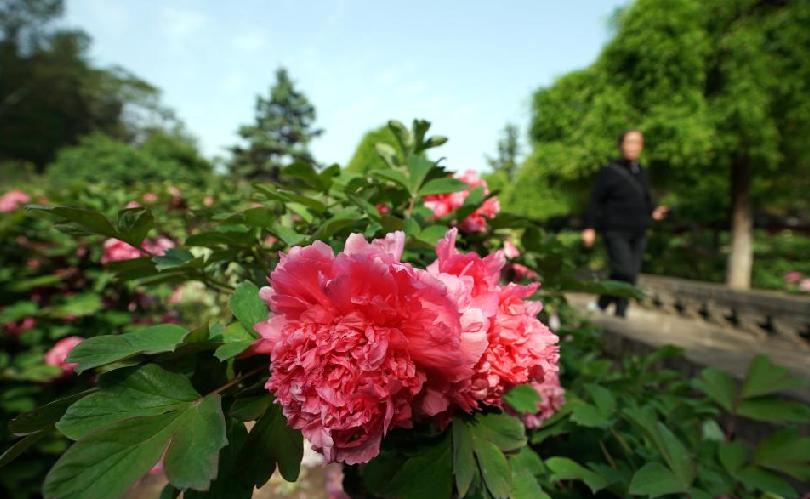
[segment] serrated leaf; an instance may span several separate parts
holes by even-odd
[[[515,387],[505,394],[504,401],[517,412],[525,414],[528,413],[536,413],[538,409],[541,398],[536,389],[531,384],[523,384]]]
[[[610,426],[610,422],[599,410],[595,405],[592,405],[580,400],[572,400],[570,404],[570,408],[572,412],[571,417],[571,421],[588,428],[606,428]]]
[[[196,260],[202,263],[202,258],[196,259],[192,253],[188,250],[183,248],[171,248],[166,251],[164,255],[152,257],[152,262],[156,265],[157,270],[162,271],[174,269],[181,267],[186,267]]]
[[[76,371],[81,372],[137,354],[153,354],[174,351],[175,347],[181,343],[189,331],[179,326],[171,324],[164,324],[148,327],[135,332],[119,335],[99,336],[86,339],[72,350],[68,357],[68,361],[77,363]]]
[[[616,408],[616,401],[613,395],[608,389],[592,383],[587,383],[585,387],[599,410],[600,414],[606,418],[611,416],[614,412]]]
[[[673,472],[661,464],[656,462],[651,462],[646,464],[634,474],[629,487],[630,494],[637,495],[645,495],[649,497],[657,497],[662,495],[673,494],[687,491]]]
[[[487,489],[492,496],[497,499],[504,499],[509,498],[512,490],[511,483],[511,470],[505,456],[500,448],[492,442],[483,438],[478,434],[473,432],[472,437],[473,447],[477,463],[481,471],[481,477]]]
[[[249,499],[253,496],[254,488],[250,485],[245,484],[238,479],[240,466],[239,457],[241,449],[247,437],[247,431],[242,423],[230,423],[227,428],[228,444],[220,451],[219,460],[219,471],[216,478],[210,485],[209,490],[201,492],[193,490],[187,490],[183,492],[184,499]]]
[[[417,155],[411,155],[408,159],[408,190],[412,195],[416,195],[419,191],[422,184],[426,176],[433,166],[433,163],[424,157]]]
[[[69,407],[56,426],[58,430],[71,439],[75,440],[94,430],[129,417],[158,415],[177,409],[199,398],[187,377],[166,370],[155,364],[147,364],[136,368],[128,368],[108,373],[101,377],[101,389],[81,399]]]
[[[266,321],[268,317],[268,309],[267,304],[259,297],[259,288],[253,283],[249,281],[244,281],[237,286],[229,301],[229,305],[234,315],[240,322],[251,338],[255,338],[259,335],[255,334],[254,326],[260,322]]]
[[[139,247],[148,233],[154,226],[154,218],[150,210],[142,207],[132,208],[119,211],[117,219],[117,224],[118,238],[135,247]]]

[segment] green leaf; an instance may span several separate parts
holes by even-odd
[[[221,333],[211,337],[211,341],[221,341],[223,344],[216,349],[214,354],[219,360],[223,361],[239,355],[245,350],[252,345],[255,340],[254,336],[246,330],[242,324],[238,322],[234,322],[222,330]]]
[[[273,397],[268,394],[255,396],[235,399],[231,406],[228,415],[236,420],[244,422],[249,421],[254,421],[263,415],[267,410],[273,401]]]
[[[774,494],[782,498],[798,498],[798,495],[791,485],[774,473],[755,467],[751,466],[737,472],[734,476],[748,488]]]
[[[511,493],[511,470],[505,456],[500,448],[492,442],[481,437],[481,435],[473,432],[472,439],[475,456],[481,471],[481,477],[491,495],[497,499],[502,498],[509,498]]]
[[[255,207],[247,210],[243,212],[246,224],[252,227],[270,229],[276,221],[276,215],[270,208],[262,207]]]
[[[665,456],[670,467],[680,480],[684,489],[688,489],[694,480],[696,472],[696,468],[685,446],[663,423],[659,422],[658,429],[666,451]]]
[[[177,325],[165,324],[153,326],[134,332],[121,335],[99,336],[86,339],[72,350],[68,357],[68,361],[77,363],[76,371],[80,373],[89,369],[123,359],[136,354],[153,354],[174,351],[175,347],[180,344],[189,331]]]
[[[230,307],[234,315],[253,339],[259,336],[255,333],[254,326],[260,322],[266,321],[268,317],[268,309],[267,304],[259,297],[259,288],[253,283],[249,281],[244,281],[237,286],[229,301]]]
[[[760,421],[779,423],[799,423],[810,422],[810,407],[807,405],[798,401],[786,400],[775,397],[766,396],[745,400],[741,402],[737,409],[737,415]]]
[[[257,487],[263,486],[270,477],[277,466],[283,478],[290,482],[296,481],[300,472],[300,463],[303,456],[303,438],[300,432],[289,427],[282,413],[280,406],[272,404],[251,430],[241,453],[240,462],[243,463],[242,474],[245,481]]]
[[[211,395],[198,402],[187,404],[184,409],[153,416],[128,418],[87,434],[64,453],[46,476],[43,489],[45,498],[69,499],[119,497],[133,483],[149,470],[161,457],[166,449],[166,472],[169,477],[182,484],[195,487],[206,487],[209,480],[215,476],[218,452],[225,443],[224,423],[218,395]]]
[[[16,435],[21,435],[31,433],[50,428],[64,415],[66,410],[75,402],[80,399],[95,391],[95,389],[91,389],[54,400],[43,406],[37,408],[31,411],[20,414],[13,419],[9,424],[9,430]]]
[[[520,413],[536,413],[540,402],[541,398],[537,391],[529,384],[523,384],[515,387],[504,396],[504,400],[516,411]]]
[[[752,455],[752,464],[767,468],[787,474],[799,480],[810,480],[810,437],[802,437],[796,428],[786,428],[776,432],[759,442]]]
[[[589,487],[594,494],[609,485],[610,482],[599,474],[586,468],[572,460],[564,457],[553,457],[546,460],[545,464],[552,472],[551,481],[568,480],[581,480]]]
[[[572,400],[569,405],[572,412],[571,419],[574,422],[582,426],[590,428],[606,428],[610,426],[610,422],[600,411],[596,406],[587,403],[581,400]]]
[[[129,417],[142,416],[152,416],[175,410],[199,398],[187,377],[166,370],[155,364],[147,364],[136,368],[128,368],[107,373],[101,377],[101,390],[87,396],[70,406],[56,425],[57,429],[70,438],[75,440],[94,430]]]
[[[409,186],[408,179],[403,173],[398,170],[390,169],[386,170],[374,170],[370,172],[371,176],[390,181],[395,183],[399,185],[407,190]]]
[[[427,244],[431,249],[435,247],[437,241],[443,237],[444,237],[448,229],[446,225],[434,224],[420,230],[416,233],[415,238]]]
[[[95,314],[102,308],[101,297],[96,293],[84,293],[72,296],[66,299],[64,303],[47,308],[48,315],[58,318],[63,318],[72,316],[81,317]]]
[[[415,155],[411,155],[408,159],[408,169],[409,173],[408,184],[408,189],[411,194],[416,195],[419,191],[422,184],[426,176],[434,165],[432,162],[421,156]]]
[[[795,388],[803,384],[801,380],[793,375],[785,368],[772,363],[764,354],[758,354],[752,360],[750,364],[742,387],[741,396],[745,399],[771,394]]]
[[[120,239],[135,247],[139,247],[148,233],[154,226],[154,217],[149,209],[141,207],[131,208],[119,211],[117,219],[117,229]]]
[[[15,442],[0,455],[0,468],[10,463],[22,454],[23,452],[37,443],[50,433],[50,429],[44,429],[29,434]]]
[[[104,235],[110,237],[118,237],[117,232],[108,219],[98,211],[80,208],[61,206],[52,207],[48,206],[32,205],[27,207],[29,210],[46,212],[57,216],[65,220],[76,224],[88,233]]]
[[[463,419],[459,418],[454,418],[452,425],[453,457],[453,473],[455,477],[456,488],[459,496],[461,497],[465,496],[477,472],[477,469],[472,445],[472,438],[469,429]]]
[[[239,455],[247,436],[247,431],[242,423],[230,423],[228,427],[227,437],[229,443],[220,451],[219,460],[219,472],[207,491],[201,492],[186,489],[183,493],[184,499],[251,499],[254,490],[253,486],[242,482],[238,479],[240,471]]]
[[[616,401],[614,397],[608,389],[592,383],[586,383],[585,388],[591,396],[601,415],[607,418],[613,414],[616,408]]]
[[[270,231],[277,236],[286,244],[289,246],[294,246],[299,244],[305,240],[306,236],[302,234],[297,233],[292,229],[277,223]]]
[[[509,462],[512,473],[512,491],[511,498],[518,499],[549,498],[549,496],[543,491],[538,482],[536,476],[543,473],[544,466],[537,454],[528,447],[523,447],[518,454],[509,458]]]
[[[194,265],[195,261],[202,263],[202,258],[196,259],[192,253],[188,250],[183,248],[169,248],[163,256],[158,256],[152,257],[152,261],[155,265],[157,270],[161,271],[176,269],[182,267],[186,267],[190,265]]]
[[[214,394],[203,398],[201,402],[193,404],[190,409],[185,411],[177,421],[178,428],[164,458],[164,466],[166,474],[172,484],[178,488],[189,488],[199,490],[206,490],[210,481],[217,476],[220,449],[227,444],[224,416],[221,409],[219,395]]]
[[[438,178],[432,179],[427,182],[420,188],[419,193],[420,196],[443,194],[456,192],[464,190],[468,188],[467,184],[457,179],[450,177]]]
[[[452,449],[449,436],[447,432],[438,442],[422,448],[407,460],[392,478],[386,489],[387,495],[403,499],[446,498],[451,496],[453,480],[452,469]]]
[[[736,387],[734,382],[729,374],[723,371],[713,368],[706,368],[701,373],[699,377],[694,379],[692,383],[694,387],[703,392],[727,411],[731,412],[736,392]]]
[[[352,207],[336,213],[321,224],[312,237],[312,240],[326,240],[342,229],[356,223],[360,217],[359,211],[356,208]]]
[[[721,443],[718,448],[718,457],[720,462],[727,471],[731,474],[735,473],[745,464],[746,458],[746,449],[744,444],[738,440],[734,440],[735,441]]]
[[[635,495],[644,495],[650,497],[657,497],[662,495],[673,494],[686,491],[677,476],[671,471],[660,463],[655,462],[651,462],[646,464],[634,474],[629,487],[629,493]]]
[[[478,413],[470,424],[470,429],[474,437],[491,442],[503,451],[509,451],[516,450],[526,445],[527,441],[525,433],[525,428],[520,420],[512,416],[501,413],[482,414]]]

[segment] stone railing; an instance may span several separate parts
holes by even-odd
[[[799,347],[810,349],[810,297],[794,296],[779,292],[734,290],[722,285],[646,274],[639,278],[638,286],[645,292],[646,296],[643,302],[645,306],[708,321],[766,337],[777,337],[788,341]]]

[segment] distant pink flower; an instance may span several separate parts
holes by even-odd
[[[111,262],[128,260],[145,256],[164,256],[167,250],[174,247],[174,242],[163,236],[156,237],[158,238],[144,240],[141,244],[141,250],[123,241],[116,239],[106,239],[103,246],[103,254],[101,258],[101,263],[104,264]]]
[[[167,190],[171,197],[181,197],[182,193],[180,189],[175,186],[169,186]]]
[[[6,193],[2,196],[0,196],[0,212],[4,212],[6,213],[14,211],[21,205],[28,203],[31,199],[29,195],[20,190],[13,190]]]
[[[157,238],[144,240],[141,245],[145,251],[154,256],[163,256],[169,249],[174,248],[175,244],[172,240],[164,236],[155,237]]]
[[[375,206],[378,211],[380,215],[385,215],[391,212],[389,206],[384,203],[379,203],[375,205]]]
[[[504,255],[508,258],[516,258],[520,256],[520,252],[514,243],[510,240],[506,240],[504,243]]]
[[[63,376],[72,373],[77,364],[75,363],[67,362],[67,358],[70,352],[80,343],[85,339],[74,335],[60,339],[45,355],[44,358],[46,364],[58,367],[62,370]]]
[[[209,195],[208,195],[203,198],[203,205],[207,207],[209,207],[213,205],[215,201],[213,196]]]
[[[439,384],[463,379],[471,374],[471,364],[460,351],[460,326],[458,308],[449,298],[442,283],[426,272],[400,262],[405,236],[400,231],[370,243],[357,233],[349,236],[344,251],[335,256],[330,247],[318,240],[308,247],[293,247],[282,259],[269,278],[271,286],[262,288],[260,295],[269,305],[272,313],[270,320],[255,325],[272,357],[271,375],[266,385],[276,396],[290,425],[299,430],[328,461],[340,461],[350,464],[367,462],[378,454],[382,437],[391,428],[412,426],[412,402],[427,381],[435,378]]]
[[[784,278],[785,282],[793,284],[798,282],[802,279],[802,274],[798,271],[788,271],[784,276]]]
[[[524,265],[516,262],[508,263],[507,269],[512,275],[512,280],[517,282],[525,280],[537,280],[539,277],[537,273],[531,269]]]
[[[103,248],[103,254],[101,258],[101,263],[104,264],[111,262],[127,260],[137,258],[143,256],[142,252],[136,248],[125,242],[117,239],[108,239],[104,241]]]
[[[271,235],[267,235],[264,240],[264,245],[268,246],[269,247],[274,245],[278,240],[275,236]]]
[[[532,382],[531,385],[537,392],[541,399],[537,407],[537,412],[533,414],[525,414],[520,417],[527,428],[538,428],[548,419],[556,413],[565,403],[565,391],[560,385],[558,374],[555,372],[550,372],[544,378],[542,382]]]
[[[432,210],[436,218],[441,218],[448,215],[463,205],[472,190],[479,188],[483,189],[484,194],[489,194],[487,183],[471,170],[455,177],[468,184],[470,188],[466,190],[451,193],[425,196],[424,201],[425,206]],[[499,200],[493,197],[488,199],[473,213],[463,220],[459,225],[460,229],[465,232],[482,232],[486,230],[487,224],[486,220],[494,217],[500,210]]]
[[[131,208],[137,208],[141,207],[140,203],[134,200],[132,200],[127,203],[126,208],[130,209]]]
[[[799,290],[805,292],[810,292],[810,278],[804,278],[806,279],[802,279],[799,283]]]
[[[35,318],[31,317],[27,317],[18,322],[11,322],[7,323],[3,326],[5,330],[10,336],[15,337],[19,337],[21,334],[34,328],[37,322]]]
[[[150,203],[154,202],[158,200],[158,196],[154,193],[148,192],[149,193],[144,193],[142,196],[143,201]]]

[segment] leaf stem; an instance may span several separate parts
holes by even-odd
[[[213,394],[217,394],[222,392],[228,389],[246,379],[254,375],[267,369],[267,366],[261,366],[235,378],[209,393],[209,395]]]

